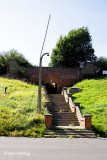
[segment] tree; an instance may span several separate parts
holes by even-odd
[[[27,61],[29,60],[26,60],[24,56],[16,50],[12,49],[14,50],[9,50],[11,51],[7,52],[0,53],[0,74],[6,74],[8,65],[9,63],[9,59],[16,59],[19,65],[23,67],[26,66],[33,66]]]
[[[89,32],[87,28],[88,27],[83,27],[76,30],[71,30],[66,37],[61,35],[57,43],[56,42],[56,47],[53,49],[51,57],[51,63],[50,61],[49,66],[56,67],[69,67],[71,68],[76,67],[80,67],[82,63],[83,64],[85,63],[83,62],[89,61],[94,62],[96,60],[96,56],[94,54],[94,49],[92,48],[91,37]]]
[[[107,70],[107,58],[105,57],[99,57],[95,63],[96,67],[96,74],[97,76],[101,76],[103,71],[103,70]]]
[[[0,74],[6,73],[6,69],[5,60],[4,56],[1,54],[0,55]]]

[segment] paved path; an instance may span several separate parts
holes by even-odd
[[[0,137],[0,160],[107,160],[107,139],[100,138],[92,139],[78,139],[60,138],[52,139],[54,138],[49,139],[41,138],[16,138],[4,137]]]

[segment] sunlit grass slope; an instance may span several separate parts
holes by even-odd
[[[42,98],[42,114],[37,114],[37,92],[38,86],[25,83],[25,82],[17,80],[13,80],[5,78],[0,78],[0,136],[22,136],[41,137],[44,133],[44,117],[43,115],[45,111],[43,106],[45,102],[45,100],[46,99]],[[5,87],[7,87],[7,94],[5,94]]]
[[[100,136],[106,136],[107,138],[107,78],[103,78],[105,79],[98,79],[84,80],[81,82],[74,85],[74,87],[78,87],[82,89],[82,92],[77,93],[73,95],[74,102],[75,101],[77,101],[81,102],[81,110],[83,115],[88,113],[94,116],[92,118],[92,123],[93,127],[97,133],[99,133]]]

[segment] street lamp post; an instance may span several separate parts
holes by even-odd
[[[41,93],[42,79],[42,59],[44,55],[50,56],[49,55],[49,53],[44,53],[44,54],[40,56],[40,60],[39,69],[39,82],[38,95],[38,113],[41,113]]]

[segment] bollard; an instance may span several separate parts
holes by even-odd
[[[6,93],[7,87],[5,87],[5,95]]]

